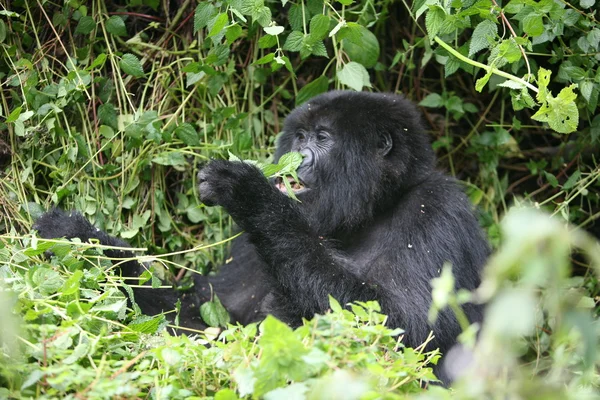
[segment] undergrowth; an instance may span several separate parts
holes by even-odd
[[[301,0],[297,1],[229,0],[223,2],[163,1],[158,0],[37,2],[22,0],[0,5],[0,333],[0,396],[11,398],[235,398],[239,397],[298,398],[597,398],[599,380],[598,247],[592,238],[600,234],[600,169],[597,158],[600,138],[600,28],[596,1],[528,0],[422,0],[414,2]],[[439,355],[402,347],[401,333],[385,328],[376,304],[353,305],[351,313],[332,302],[332,313],[316,317],[294,332],[271,317],[260,326],[230,327],[217,338],[215,330],[174,337],[163,316],[141,316],[99,245],[40,240],[30,233],[34,218],[52,206],[79,210],[103,230],[127,240],[158,267],[150,278],[155,288],[172,279],[185,289],[191,273],[208,273],[225,261],[232,223],[220,209],[198,205],[195,172],[208,159],[236,157],[269,162],[282,121],[289,110],[323,91],[342,88],[400,92],[421,105],[441,167],[462,180],[496,251],[476,296],[489,304],[484,326],[467,328],[462,339],[467,347],[479,339],[471,354],[476,367],[450,391],[433,385],[430,367]],[[437,308],[457,305],[463,293],[453,293],[450,269],[435,284]],[[545,212],[508,210],[515,201]],[[55,257],[42,256],[51,247]]]

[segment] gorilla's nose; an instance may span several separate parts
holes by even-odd
[[[303,160],[299,168],[300,169],[311,167],[314,161],[314,156],[313,151],[307,148],[305,148],[300,151],[300,154],[304,155],[303,156]]]

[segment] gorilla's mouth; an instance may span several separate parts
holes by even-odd
[[[298,193],[306,189],[305,185],[300,181],[298,181],[294,180],[291,176],[286,176],[287,181],[288,181],[291,188],[294,193]],[[275,185],[277,189],[283,193],[287,193],[287,189],[282,177],[279,177],[275,178]]]

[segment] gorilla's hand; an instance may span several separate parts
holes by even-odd
[[[249,163],[232,161],[214,160],[201,170],[198,174],[199,193],[201,202],[208,206],[221,205],[231,214],[238,224],[243,225],[243,219],[253,214],[259,213],[265,205],[273,204],[273,197],[285,197],[270,184],[259,169]]]

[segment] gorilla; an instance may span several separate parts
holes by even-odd
[[[260,320],[270,313],[291,326],[299,326],[303,319],[329,310],[328,294],[343,305],[351,302],[377,300],[388,317],[387,326],[404,328],[404,344],[413,347],[420,345],[432,329],[435,336],[427,349],[439,348],[443,354],[454,345],[461,329],[451,310],[442,311],[433,325],[427,321],[432,295],[431,279],[439,276],[444,262],[452,263],[456,289],[474,290],[480,282],[480,271],[489,253],[488,246],[467,198],[454,179],[435,169],[435,157],[423,128],[418,110],[412,103],[399,95],[378,93],[335,91],[319,95],[293,110],[286,119],[274,158],[275,163],[287,152],[299,152],[305,157],[297,171],[298,181],[289,182],[299,202],[289,196],[281,179],[268,181],[257,167],[246,162],[213,160],[198,173],[200,200],[207,206],[222,206],[244,232],[232,245],[230,262],[222,267],[215,276],[194,276],[195,285],[191,291],[182,294],[168,289],[135,288],[135,298],[144,313],[151,314],[171,310],[177,299],[181,299],[180,325],[198,329],[205,328],[197,308],[215,292],[234,321],[244,324]],[[34,226],[41,237],[94,238],[107,245],[126,246],[123,242],[93,227],[82,215],[54,209],[43,215]],[[475,304],[465,304],[464,311],[471,322],[482,321],[482,308]],[[122,264],[123,274],[130,276],[138,274],[145,268],[134,261]],[[450,381],[443,368],[436,367],[435,371],[444,384]],[[132,256],[127,251],[106,251],[112,257]]]

